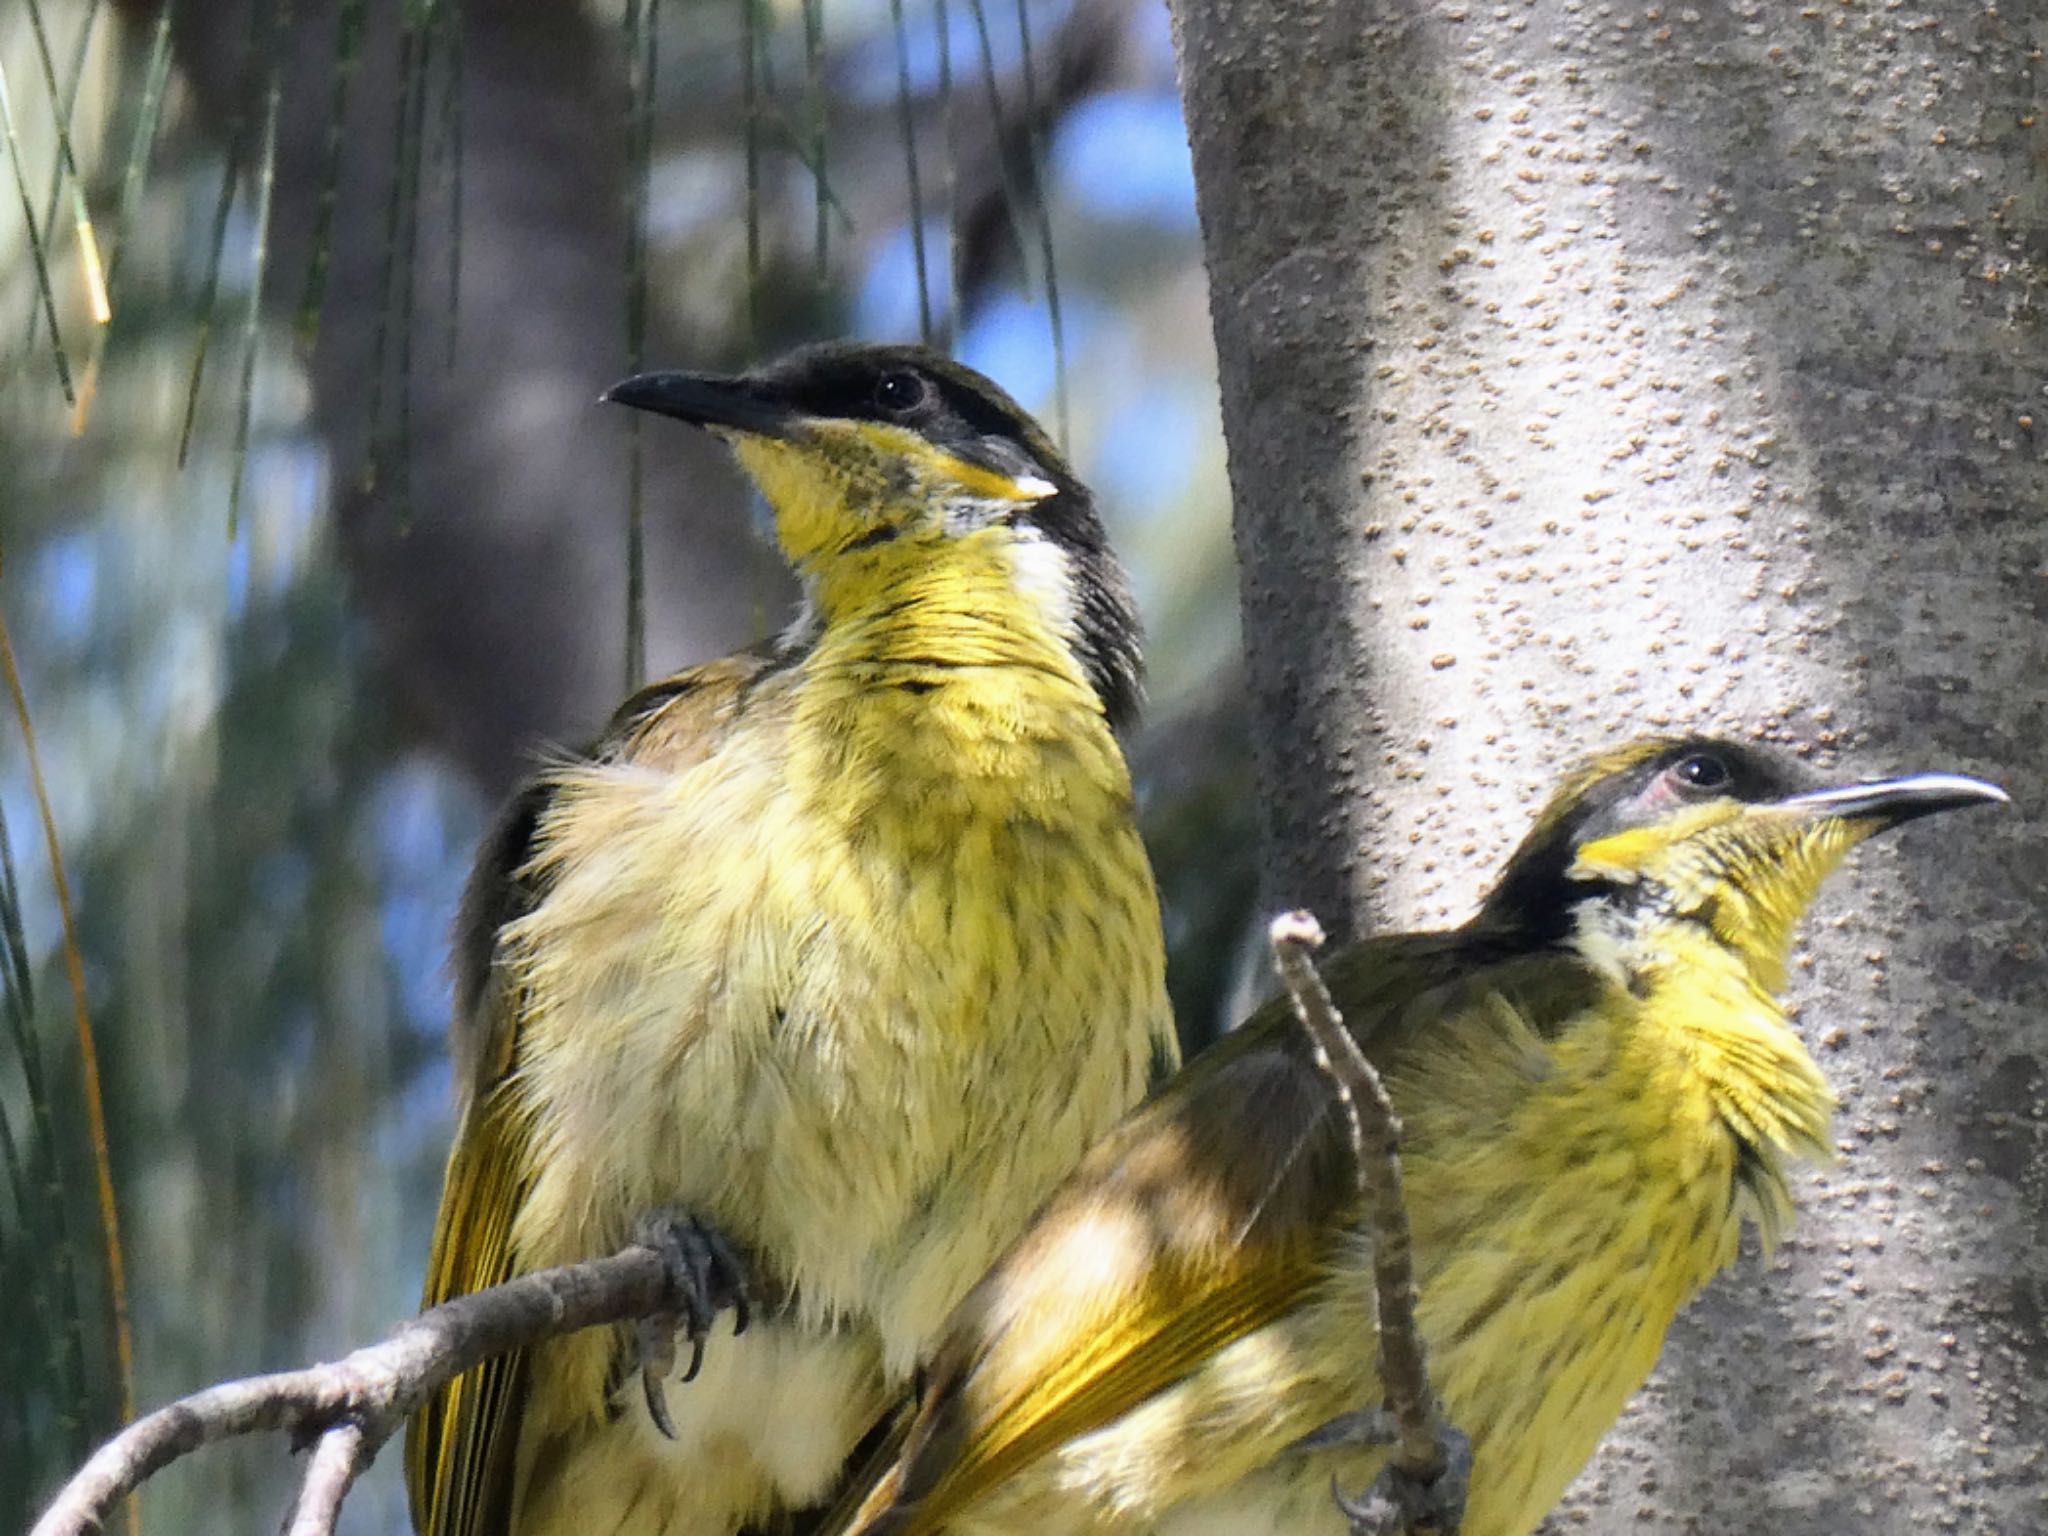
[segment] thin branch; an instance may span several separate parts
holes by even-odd
[[[374,1452],[362,1425],[348,1420],[322,1434],[313,1451],[285,1536],[331,1536],[337,1526],[341,1503]]]
[[[318,1441],[290,1528],[292,1536],[327,1536],[346,1488],[419,1405],[452,1378],[492,1357],[587,1328],[680,1311],[662,1257],[637,1244],[602,1259],[540,1271],[442,1304],[401,1325],[383,1342],[357,1350],[337,1362],[218,1384],[144,1416],[101,1447],[56,1497],[30,1536],[81,1536],[100,1531],[114,1506],[159,1470],[210,1443],[265,1431],[286,1431],[297,1446]]]
[[[1268,933],[1275,966],[1299,1018],[1316,1047],[1318,1063],[1332,1079],[1348,1122],[1362,1203],[1371,1235],[1377,1318],[1378,1372],[1395,1435],[1389,1470],[1416,1488],[1429,1488],[1449,1470],[1445,1432],[1429,1382],[1423,1344],[1417,1320],[1411,1243],[1399,1153],[1400,1124],[1378,1075],[1346,1027],[1310,954],[1325,941],[1321,927],[1309,912],[1296,911],[1274,918]],[[1406,1524],[1399,1510],[1390,1509],[1380,1528],[1395,1531]],[[1365,1516],[1340,1495],[1339,1502],[1357,1526]]]

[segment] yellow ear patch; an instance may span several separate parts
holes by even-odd
[[[912,473],[930,482],[942,483],[945,490],[980,501],[1034,502],[1056,494],[1058,487],[1036,474],[1013,476],[961,457],[906,429],[881,423],[824,421],[815,424],[819,434],[837,434],[858,441],[861,447],[894,464],[910,466]]]
[[[1603,879],[1630,884],[1652,867],[1667,850],[1711,827],[1733,821],[1745,813],[1744,805],[1722,798],[1599,838],[1581,847],[1566,876],[1572,879]]]
[[[907,434],[900,435],[908,438],[908,444],[894,448],[906,458],[927,466],[927,473],[951,482],[969,497],[977,500],[1029,503],[1039,501],[1056,494],[1058,487],[1042,477],[1029,474],[1013,477],[986,466],[974,463]]]
[[[1057,494],[1057,485],[1037,475],[1009,476],[972,464],[951,455],[944,455],[947,471],[977,496],[1019,502],[1037,502]]]

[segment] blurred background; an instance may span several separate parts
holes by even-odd
[[[0,92],[11,154],[0,285],[0,597],[20,689],[0,728],[7,1034],[0,1055],[0,1525],[16,1529],[133,1398],[145,1407],[222,1377],[301,1362],[373,1337],[414,1306],[448,1133],[446,934],[470,853],[493,804],[541,747],[592,732],[635,679],[724,651],[781,622],[788,589],[744,489],[710,443],[596,406],[597,392],[638,365],[738,366],[813,337],[926,338],[993,376],[1046,421],[1101,499],[1150,621],[1153,707],[1132,749],[1168,903],[1174,986],[1187,1028],[1206,1035],[1233,1011],[1254,884],[1228,507],[1193,191],[1163,0],[654,0],[537,6],[512,0],[12,1],[0,6]],[[256,1528],[282,1510],[290,1467],[275,1441],[210,1451],[153,1484],[142,1511],[153,1529]],[[109,1299],[101,1164],[118,1211],[133,1367],[126,1389]],[[405,1527],[394,1453],[349,1502],[351,1530]],[[80,1021],[65,938],[67,894],[91,1042]],[[112,318],[97,321],[88,220]],[[96,1054],[105,1132],[94,1128],[88,1054]]]

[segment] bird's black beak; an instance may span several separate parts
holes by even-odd
[[[1874,822],[1878,831],[1927,815],[1984,803],[2009,803],[2009,796],[1994,784],[1961,775],[1928,773],[1831,787],[1790,796],[1776,803],[1781,810],[1843,820]]]
[[[658,372],[636,375],[610,388],[601,400],[666,415],[703,427],[774,438],[789,438],[801,414],[754,379],[739,377],[677,372]]]

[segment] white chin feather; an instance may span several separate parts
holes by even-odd
[[[1027,524],[1017,524],[1017,538],[1009,550],[1013,581],[1019,593],[1034,602],[1050,627],[1064,639],[1071,640],[1076,633],[1077,603],[1068,553]]]

